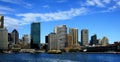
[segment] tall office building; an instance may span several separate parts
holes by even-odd
[[[14,43],[14,44],[18,44],[19,42],[19,34],[17,30],[15,28],[12,32],[12,39]]]
[[[78,29],[74,28],[70,28],[69,30],[69,34],[73,35],[72,36],[72,41],[74,42],[72,42],[74,46],[77,46],[78,44]]]
[[[4,28],[4,16],[0,16],[0,49],[8,49],[8,32],[6,28]]]
[[[101,41],[101,45],[103,46],[107,46],[109,43],[109,41],[107,37],[103,37]]]
[[[59,49],[58,46],[57,37],[55,33],[52,33],[48,34],[48,50],[55,50]]]
[[[72,47],[73,45],[73,36],[71,34],[67,34],[67,38],[66,47]]]
[[[40,22],[35,22],[31,24],[31,48],[36,49],[40,49]]]
[[[98,45],[97,35],[95,33],[92,37],[91,35],[90,45]]]
[[[67,29],[66,25],[62,25],[57,27],[56,27],[54,31],[57,35],[57,41],[59,44],[59,49],[63,50],[65,48],[65,44],[67,40]]]
[[[88,44],[88,30],[86,29],[82,29],[81,32],[81,43],[83,46],[87,46]]]
[[[4,28],[4,16],[0,16],[0,28]]]

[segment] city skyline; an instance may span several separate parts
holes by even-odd
[[[120,40],[120,31],[119,27],[120,21],[119,23],[120,17],[119,19],[120,9],[120,1],[118,0],[85,0],[87,1],[81,0],[82,1],[76,0],[69,0],[71,1],[65,0],[52,0],[46,1],[42,0],[38,1],[30,0],[32,1],[25,0],[27,1],[15,0],[1,0],[0,3],[0,14],[2,14],[4,16],[5,20],[5,27],[7,27],[8,31],[8,32],[12,32],[13,29],[17,29],[20,35],[20,37],[21,39],[24,34],[30,34],[30,24],[33,22],[41,22],[41,42],[44,43],[45,41],[45,36],[51,32],[54,28],[55,27],[61,25],[66,25],[68,29],[71,28],[78,28],[78,39],[80,42],[80,33],[81,29],[88,29],[89,31],[89,40],[92,35],[97,34],[98,39],[103,37],[104,36],[108,37],[109,41],[109,43],[114,43],[114,41]]]

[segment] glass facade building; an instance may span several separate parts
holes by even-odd
[[[31,26],[31,48],[36,49],[40,49],[40,22],[35,22],[37,23],[32,23]]]

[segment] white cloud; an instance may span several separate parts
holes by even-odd
[[[5,26],[9,28],[20,28],[18,27],[25,25],[26,24],[28,24],[23,21],[18,20],[18,19],[6,16],[5,18],[4,16],[5,20]]]
[[[112,1],[110,0],[86,0],[86,2],[81,5],[88,6],[94,6],[101,7],[105,7],[105,5],[110,3]]]
[[[71,18],[76,16],[83,15],[87,12],[87,9],[83,7],[84,8],[80,8],[74,9],[73,8],[68,11],[62,11],[51,13],[44,13],[46,14],[38,13],[29,13],[21,14],[17,14],[17,16],[21,16],[22,18],[22,20],[27,21],[38,21],[36,20],[45,21],[49,21],[62,20],[71,19]]]
[[[0,10],[12,11],[14,11],[14,9],[4,6],[0,6]]]
[[[21,5],[25,7],[27,7],[25,6],[29,7],[33,6],[29,3],[25,2],[21,0],[0,0],[0,1],[9,3]]]
[[[112,2],[110,1],[112,0],[103,0],[103,2],[108,3]]]
[[[53,21],[64,20],[71,19],[71,18],[76,16],[83,15],[86,13],[87,13],[87,9],[85,8],[79,8],[75,9],[73,8],[68,11],[62,11],[51,13],[44,13],[46,14],[38,13],[31,13],[19,14],[15,15],[18,17],[16,18],[14,18],[6,16],[5,19],[5,26],[11,28],[18,28],[27,24],[29,24],[34,21],[38,21],[36,22],[40,21],[39,22],[49,21]]]

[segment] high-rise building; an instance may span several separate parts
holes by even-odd
[[[103,37],[101,41],[101,45],[103,46],[107,46],[109,43],[109,41],[107,37]]]
[[[36,49],[40,49],[40,22],[35,22],[31,24],[31,48]]]
[[[55,33],[52,33],[48,34],[48,50],[57,50],[58,48],[58,46],[57,37]]]
[[[0,28],[4,28],[4,16],[0,16]]]
[[[8,49],[8,32],[6,28],[4,28],[4,16],[0,16],[0,49]]]
[[[78,45],[78,29],[76,28],[70,28],[69,30],[69,34],[73,35],[72,36],[73,45],[76,46]]]
[[[91,35],[90,45],[98,45],[97,35],[95,33],[92,37]]]
[[[14,44],[18,44],[19,42],[19,34],[17,30],[15,28],[12,32],[12,39],[14,43]]]
[[[67,34],[67,38],[66,47],[72,47],[73,45],[73,36],[71,34]]]
[[[82,29],[81,32],[81,43],[83,46],[87,46],[88,44],[88,30],[86,29]]]
[[[63,50],[65,48],[65,44],[67,40],[67,29],[66,25],[60,25],[62,26],[57,26],[54,31],[57,35],[57,41],[59,44],[59,49]]]

